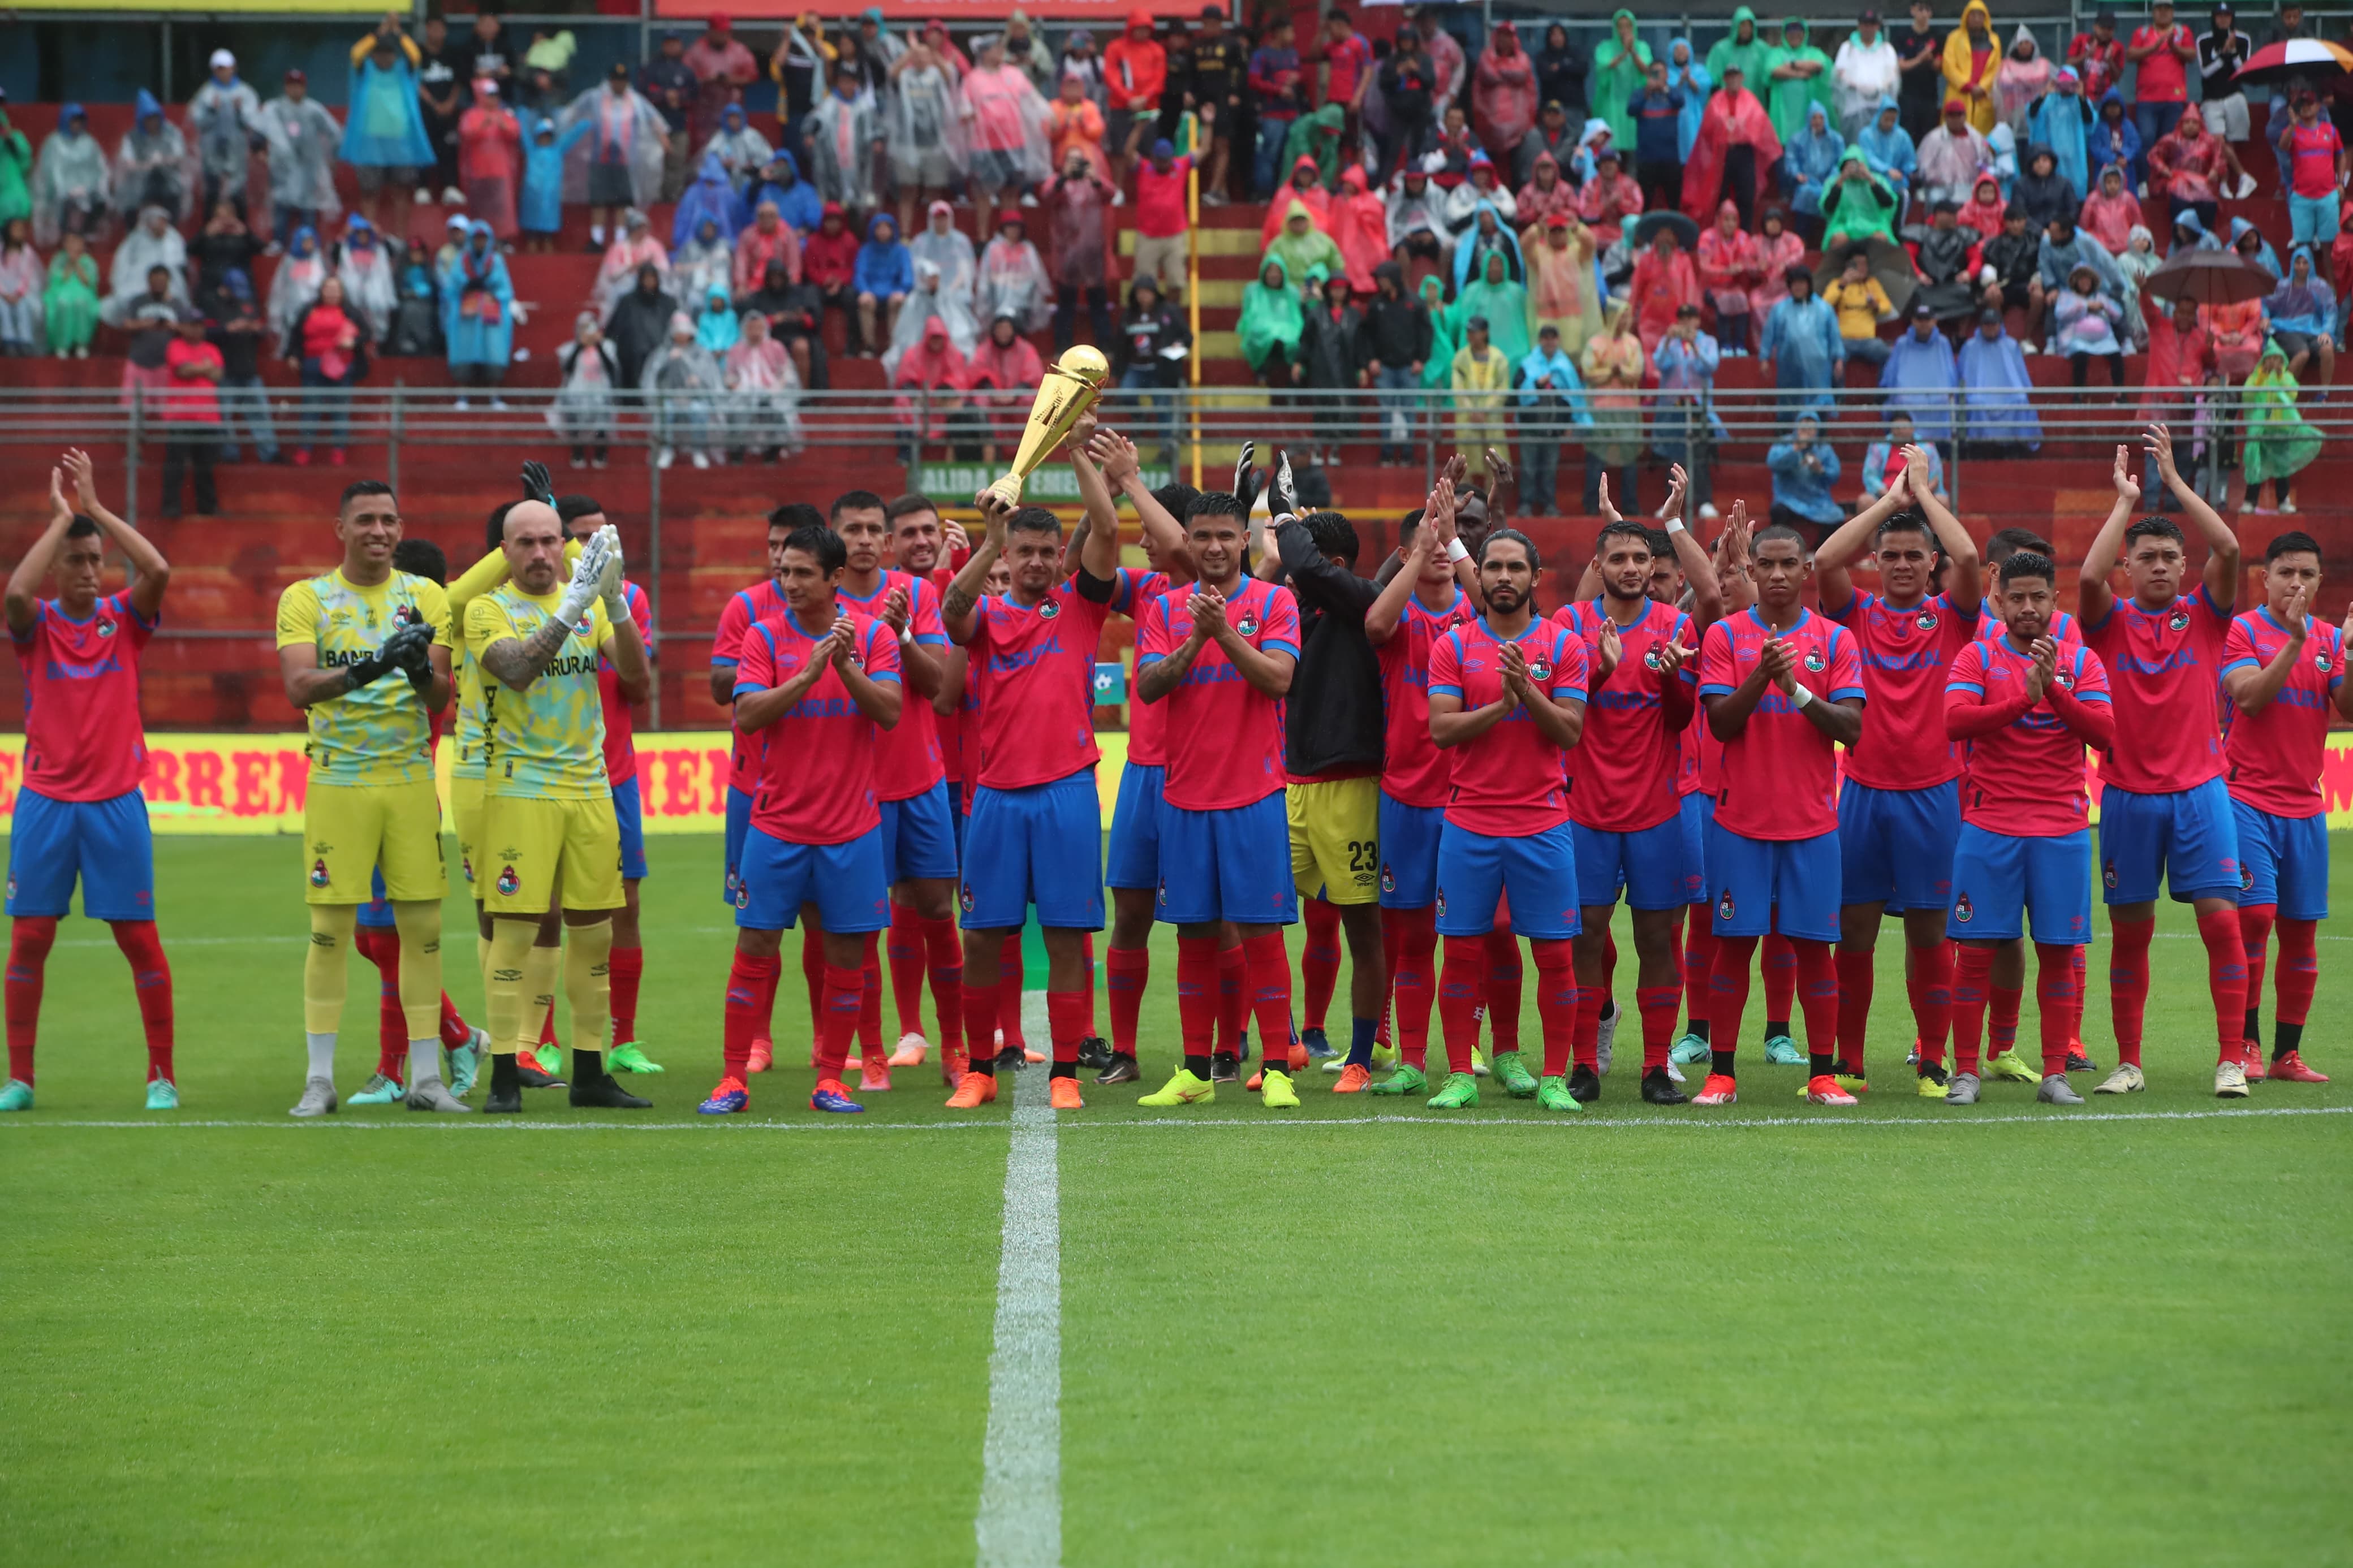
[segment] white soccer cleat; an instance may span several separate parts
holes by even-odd
[[[338,1099],[332,1080],[322,1077],[309,1078],[303,1092],[296,1106],[291,1108],[289,1114],[297,1118],[310,1119],[334,1113],[338,1108]]]
[[[2137,1065],[2121,1062],[2094,1090],[2094,1094],[2119,1095],[2145,1090],[2146,1083],[2142,1070]]]
[[[2234,1099],[2246,1099],[2249,1095],[2249,1088],[2242,1063],[2235,1060],[2218,1063],[2214,1076],[2214,1093],[2217,1098]]]

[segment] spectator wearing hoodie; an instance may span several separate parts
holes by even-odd
[[[855,276],[860,247],[855,234],[849,229],[846,212],[838,203],[825,203],[818,227],[804,238],[802,247],[802,281],[818,290],[818,317],[828,310],[839,310],[845,318],[846,351],[854,356],[860,353],[859,318]]]
[[[1375,292],[1365,308],[1361,328],[1363,368],[1380,405],[1381,436],[1378,461],[1382,466],[1412,461],[1414,391],[1421,386],[1433,346],[1434,331],[1428,307],[1405,290],[1403,269],[1394,261],[1385,261],[1374,268]]]
[[[1129,13],[1124,31],[1103,50],[1103,67],[1106,90],[1106,145],[1113,164],[1114,177],[1124,181],[1134,162],[1143,127],[1157,117],[1167,75],[1166,51],[1155,37],[1151,12],[1139,8]]]
[[[1532,516],[1556,516],[1556,486],[1561,444],[1573,427],[1592,422],[1585,400],[1583,380],[1573,360],[1563,349],[1558,328],[1548,323],[1540,328],[1536,343],[1517,366],[1520,442],[1520,492],[1525,511]]]
[[[859,249],[852,281],[857,305],[857,328],[867,349],[860,357],[875,357],[875,345],[890,342],[894,334],[899,312],[913,288],[913,255],[899,238],[895,222],[889,215],[877,213],[869,222],[866,241]]]
[[[1156,405],[1162,411],[1155,421],[1162,432],[1162,461],[1174,467],[1176,447],[1176,404],[1165,392],[1176,385],[1184,353],[1190,351],[1190,336],[1181,314],[1164,298],[1152,276],[1141,274],[1131,286],[1128,300],[1110,345],[1110,364],[1119,388],[1134,395],[1138,405],[1149,410]]]
[[[235,56],[222,47],[212,52],[208,77],[191,100],[187,119],[195,141],[203,188],[203,205],[207,209],[222,198],[235,203],[241,217],[246,216],[246,183],[261,104],[253,89],[239,79]]]
[[[210,338],[223,356],[223,374],[218,385],[224,442],[219,452],[220,461],[236,464],[243,456],[238,441],[241,427],[260,464],[275,464],[279,459],[279,447],[259,363],[269,331],[248,272],[233,268],[222,276],[218,290],[211,295],[216,302]]]
[[[1108,289],[1109,207],[1118,193],[1097,174],[1085,158],[1074,155],[1060,175],[1044,183],[1037,195],[1048,226],[1050,272],[1056,286],[1055,341],[1058,351],[1071,347],[1077,310],[1082,300],[1090,311],[1091,341],[1100,345],[1109,338],[1110,317]]]
[[[522,149],[522,196],[516,215],[526,249],[543,252],[552,251],[562,223],[562,192],[565,159],[571,147],[593,129],[585,120],[560,132],[552,118],[539,115]]]
[[[1171,142],[1158,139],[1135,172],[1137,239],[1133,262],[1133,277],[1156,279],[1164,298],[1183,299],[1190,246],[1186,187],[1192,160],[1176,156]]]
[[[823,216],[824,202],[814,185],[801,177],[799,162],[789,149],[777,149],[754,178],[747,184],[738,199],[737,226],[749,224],[762,203],[775,203],[782,220],[804,241],[817,229]]]

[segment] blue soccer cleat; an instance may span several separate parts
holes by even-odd
[[[812,1110],[832,1113],[863,1113],[867,1108],[850,1097],[844,1085],[837,1080],[820,1080],[812,1092],[810,1105]]]
[[[748,1094],[743,1081],[731,1076],[723,1079],[709,1098],[698,1106],[698,1114],[711,1116],[737,1113],[748,1109]]]

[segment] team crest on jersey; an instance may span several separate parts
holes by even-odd
[[[116,625],[111,620],[100,620],[96,626],[97,635],[101,637],[111,637],[116,634]],[[2323,662],[2325,668],[2325,658]]]
[[[520,889],[520,877],[514,867],[511,865],[502,868],[496,880],[496,890],[503,897],[513,897]]]
[[[748,884],[738,878],[733,897],[735,907],[740,910],[748,909],[749,901],[749,892]]]
[[[1386,893],[1394,893],[1397,886],[1396,877],[1390,865],[1384,860],[1380,868],[1380,889]]]
[[[969,883],[959,883],[959,902],[963,912],[969,913],[974,908],[974,898]]]
[[[1646,650],[1643,657],[1643,663],[1645,668],[1654,672],[1658,671],[1663,668],[1663,659],[1660,649],[1655,645]]]
[[[1924,632],[1935,631],[1938,624],[1938,618],[1933,611],[1923,610],[1915,622],[1916,627]]]
[[[1810,673],[1820,673],[1826,668],[1826,660],[1820,649],[1819,647],[1809,650],[1803,661],[1804,668]]]
[[[2169,628],[2177,632],[2186,630],[2190,623],[2189,613],[2185,608],[2177,607],[2168,617],[2168,622]]]
[[[2332,660],[2326,651],[2316,652],[2313,662],[2315,669],[2325,674],[2332,668]]]
[[[1553,668],[1549,661],[1540,657],[1530,661],[1527,667],[1530,679],[1539,683],[1548,680],[1553,674]]]
[[[406,604],[396,607],[392,614],[392,619],[396,625],[407,625],[421,622],[423,616],[415,605]]]
[[[330,885],[331,878],[327,866],[322,858],[315,859],[309,877],[311,887],[324,889]]]
[[[1956,900],[1953,907],[1953,917],[1957,922],[1967,923],[1973,920],[1974,912],[1973,904],[1965,891]]]
[[[1245,611],[1234,624],[1236,632],[1241,637],[1248,637],[1256,635],[1260,628],[1260,623],[1254,615]]]
[[[2075,677],[2072,671],[2064,669],[2055,670],[2053,678],[2062,688],[2072,689],[2075,682]]]
[[[2115,863],[2112,859],[2104,862],[2103,870],[2104,886],[2111,889],[2116,889],[2118,882],[2118,878]]]
[[[6,897],[11,900],[16,899],[17,892],[17,885],[16,880],[13,876],[8,879],[6,889]]]
[[[1727,888],[1721,893],[1716,909],[1716,918],[1725,921],[1731,921],[1735,915],[1735,900],[1732,891]]]
[[[1049,598],[1041,603],[1037,612],[1039,619],[1046,620],[1057,618],[1060,613],[1060,607],[1058,601]]]

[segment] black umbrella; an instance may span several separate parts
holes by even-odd
[[[2152,297],[2169,300],[2188,299],[2200,305],[2233,303],[2266,297],[2277,289],[2278,282],[2267,270],[2239,257],[2235,252],[2200,247],[2177,251],[2143,283],[2141,291]]]
[[[1873,234],[1858,240],[1849,240],[1824,250],[1814,274],[1815,291],[1818,295],[1842,274],[1849,257],[1858,249],[1869,258],[1871,274],[1879,280],[1899,315],[1907,309],[1920,280],[1908,253],[1881,234]]]
[[[1696,222],[1678,210],[1662,209],[1643,214],[1633,226],[1630,245],[1638,251],[1650,246],[1661,227],[1668,228],[1675,234],[1681,247],[1687,252],[1695,250],[1700,233]]]

